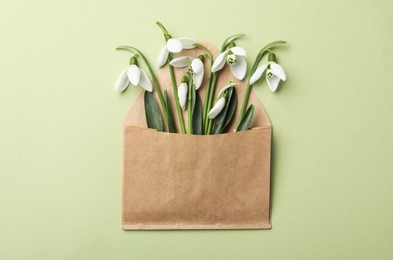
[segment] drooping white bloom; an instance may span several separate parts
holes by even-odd
[[[188,87],[187,83],[182,83],[179,85],[178,92],[179,102],[182,109],[185,110],[186,110],[187,99]]]
[[[174,67],[184,67],[189,66],[192,72],[193,77],[193,81],[195,85],[195,89],[198,90],[200,87],[203,81],[204,73],[204,66],[202,61],[198,58],[194,58],[190,56],[183,56],[174,59],[169,63]]]
[[[212,72],[215,72],[220,70],[224,67],[225,63],[229,63],[230,69],[232,73],[236,79],[241,80],[245,77],[247,69],[247,63],[245,58],[246,56],[246,51],[242,47],[236,46],[219,54],[215,61],[214,62],[212,68]]]
[[[139,86],[146,90],[150,92],[153,90],[151,81],[150,80],[144,71],[134,64],[133,64],[128,67],[124,69],[118,77],[115,84],[115,89],[118,93],[123,91],[128,87],[129,83],[130,83],[135,86]]]
[[[225,97],[221,97],[216,103],[213,107],[208,114],[208,116],[210,119],[214,119],[217,115],[219,115],[221,111],[222,111],[224,107],[226,102]]]
[[[272,92],[275,92],[277,88],[280,81],[280,80],[285,81],[286,79],[286,75],[284,70],[281,65],[280,65],[273,61],[269,61],[269,63],[261,66],[257,69],[251,77],[250,80],[250,85],[252,85],[261,78],[262,74],[266,71],[266,78],[269,88]]]
[[[218,100],[209,113],[208,116],[211,119],[213,119],[221,112],[225,105],[226,101],[227,95],[225,94],[226,90],[237,85],[237,83],[230,81],[228,84],[223,87],[222,88],[218,93],[217,96]]]
[[[197,42],[193,39],[185,37],[180,37],[182,38],[172,38],[168,39],[167,43],[163,46],[159,54],[157,61],[157,66],[161,67],[166,64],[168,58],[169,52],[174,53],[179,53],[184,49],[190,49],[195,48],[194,43],[196,43]]]

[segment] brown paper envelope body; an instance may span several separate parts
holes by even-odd
[[[271,124],[263,107],[256,96],[251,92],[249,103],[256,106],[251,130],[240,132],[233,132],[237,121],[236,115],[229,129],[229,133],[206,136],[175,134],[160,132],[146,127],[143,99],[143,93],[141,93],[129,111],[124,123],[123,148],[122,227],[127,230],[150,229],[262,229],[271,228],[270,219],[270,177],[271,143]],[[231,80],[237,82],[238,104],[237,115],[240,109],[246,84],[235,80],[226,65],[218,79],[216,93]],[[157,77],[162,90],[167,89],[171,100],[172,110],[176,119],[178,119],[167,65]],[[204,99],[205,87],[209,72],[207,60],[205,62],[205,78],[199,93],[202,100]],[[197,56],[202,51],[195,49],[185,51],[182,55]],[[176,76],[178,85],[186,69],[176,69]],[[219,53],[210,45],[206,44],[215,57]],[[183,112],[183,117],[187,123],[187,112]],[[176,120],[178,131],[180,125]]]

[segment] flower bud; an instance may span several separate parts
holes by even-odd
[[[208,116],[210,119],[214,119],[216,116],[220,114],[220,113],[223,109],[226,101],[224,97],[221,97],[216,103],[212,109],[210,111],[208,115]]]
[[[180,105],[183,110],[185,110],[186,109],[187,99],[188,85],[185,81],[184,83],[182,78],[182,83],[180,85],[178,89],[178,96]],[[183,79],[185,77],[184,75]],[[188,82],[188,77],[187,80]]]

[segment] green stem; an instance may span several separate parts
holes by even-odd
[[[218,76],[218,72],[214,72],[213,75],[212,81],[210,87],[209,85],[208,93],[207,106],[205,111],[204,109],[205,120],[204,118],[205,132],[208,136],[211,132],[212,128],[212,120],[209,119],[207,115],[211,109],[212,107],[213,101],[213,97],[215,92]],[[220,53],[224,52],[227,48],[230,43],[237,39],[246,35],[245,33],[240,33],[242,34],[237,34],[230,36],[224,40],[223,44],[221,48]],[[206,103],[206,99],[205,97],[205,101]]]
[[[167,125],[169,124],[169,116],[167,108],[165,104],[165,103],[162,92],[157,79],[155,75],[153,70],[148,61],[141,51],[140,51],[134,47],[130,46],[119,46],[115,49],[118,50],[126,50],[139,55],[145,63],[148,69],[153,82],[153,85],[158,95],[164,114]]]
[[[207,131],[206,135],[210,135],[211,134],[212,124],[213,121],[210,119],[208,121]]]
[[[216,71],[213,75],[212,83],[210,87],[210,91],[209,95],[207,113],[211,110],[213,104],[214,96],[215,91],[218,77],[218,73]],[[211,132],[212,128],[212,120],[207,117],[207,124],[206,133],[208,136]]]
[[[275,41],[268,44],[261,49],[258,54],[254,62],[249,75],[251,77],[257,69],[259,63],[265,54],[270,51],[269,49],[276,46],[277,45],[284,44],[287,42],[285,41]],[[252,85],[250,85],[249,80],[248,80],[244,96],[243,101],[239,115],[237,125],[238,126],[243,118],[248,104],[249,96],[251,91]]]
[[[207,115],[209,111],[208,108],[210,92],[212,79],[213,78],[213,74],[211,71],[211,69],[213,65],[213,60],[211,52],[204,46],[200,44],[196,43],[194,45],[199,48],[203,50],[206,54],[210,62],[210,71],[206,87],[205,92],[205,97],[203,106],[202,123],[203,134],[206,134],[207,130],[208,121],[208,117]]]
[[[192,85],[194,84],[193,82],[193,78],[191,73],[189,73],[189,77],[188,98],[188,103],[187,107],[188,111],[188,134],[193,134],[192,123],[193,108],[192,103],[192,95],[193,90]]]
[[[230,36],[224,40],[221,50],[221,52],[226,51],[224,50],[228,47],[229,43],[237,39],[246,35],[245,33],[239,33],[241,34],[237,34]]]
[[[203,124],[202,128],[203,130],[203,134],[206,134],[207,130],[208,119],[208,115],[207,117],[209,111],[208,109],[209,97],[209,93],[211,85],[213,74],[214,73],[210,72],[206,88],[205,92],[205,96],[204,100],[203,109],[202,122]]]
[[[174,97],[180,125],[182,134],[186,133],[184,121],[178,95],[178,92],[175,75],[174,68],[169,64],[172,59],[172,55],[171,52],[168,56],[168,60],[167,61],[169,68],[171,78]],[[157,21],[156,23],[162,31],[164,35],[165,41],[168,41],[171,37],[164,25]]]
[[[168,41],[168,39],[172,38],[169,34],[167,30],[163,24],[158,21],[156,23],[162,31],[164,35],[166,41]]]
[[[173,91],[174,95],[175,102],[179,120],[180,125],[182,134],[185,134],[186,132],[185,125],[183,117],[182,110],[180,104],[178,95],[178,91],[175,74],[174,69],[169,63],[172,60],[171,53],[168,58],[168,64],[171,78]]]

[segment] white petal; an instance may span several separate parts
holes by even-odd
[[[280,81],[280,79],[278,77],[274,76],[272,77],[266,77],[267,81],[269,87],[272,92],[275,92],[277,88]]]
[[[192,60],[191,65],[192,69],[194,73],[199,73],[204,71],[204,67],[203,63],[200,59],[196,58]]]
[[[238,80],[242,80],[245,76],[247,71],[247,63],[244,57],[243,56],[239,56],[238,55],[237,60],[235,65],[230,65],[230,68],[232,73]]]
[[[129,84],[129,80],[127,76],[127,72],[128,68],[127,68],[123,70],[116,80],[115,86],[115,90],[118,92],[122,92],[123,91],[127,88]]]
[[[228,51],[227,51],[220,53],[214,62],[212,66],[212,71],[213,73],[222,69],[226,62],[226,59]]]
[[[161,67],[166,64],[168,58],[169,52],[167,49],[166,44],[161,50],[158,57],[157,63],[158,67]]]
[[[144,71],[140,69],[141,75],[139,85],[140,86],[146,90],[150,92],[152,92],[153,89],[152,84],[150,80]]]
[[[271,63],[270,66],[272,72],[280,79],[284,81],[286,80],[286,76],[285,72],[282,67],[282,66],[276,63]]]
[[[210,111],[208,115],[209,118],[212,119],[213,119],[221,112],[225,105],[225,99],[223,96],[222,99],[221,97]]]
[[[173,53],[178,53],[182,51],[183,49],[183,45],[181,41],[177,39],[172,38],[168,40],[166,45],[168,50],[169,51]]]
[[[181,83],[178,89],[178,93],[179,101],[181,107],[184,111],[186,109],[187,97],[188,88],[187,83]]]
[[[268,65],[267,64],[265,64],[261,66],[254,72],[255,73],[251,76],[249,84],[252,85],[261,78],[262,75],[266,69]]]
[[[191,62],[192,58],[193,57],[187,56],[183,56],[175,58],[170,62],[170,66],[171,65],[175,67],[182,67],[189,66]]]
[[[186,49],[192,49],[196,47],[196,46],[192,45],[197,42],[194,39],[186,37],[181,37],[177,39],[180,40],[183,45],[183,48]]]
[[[238,56],[241,56],[245,57],[246,56],[246,52],[244,48],[237,46],[234,47],[230,49],[234,54]]]
[[[226,85],[218,92],[217,96],[219,96],[227,89],[231,87],[233,87],[237,84],[233,82],[230,83]]]
[[[202,69],[202,71],[198,73],[194,73],[193,76],[193,80],[195,85],[195,89],[198,90],[200,88],[203,81],[204,72]]]
[[[140,69],[135,65],[131,65],[128,67],[127,74],[128,78],[133,85],[136,86],[138,85],[140,81],[141,75]]]

